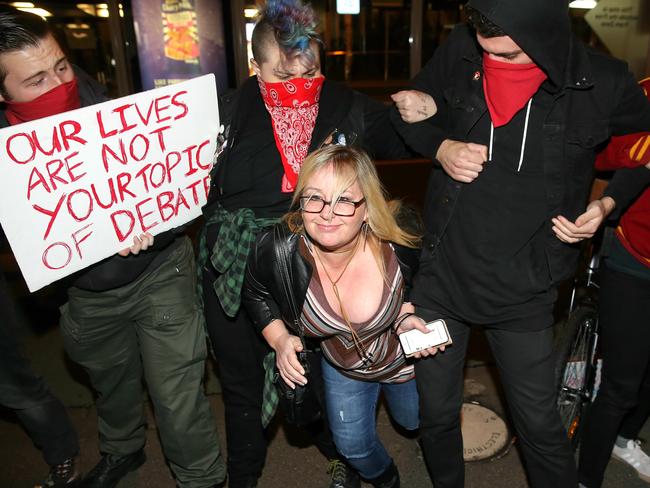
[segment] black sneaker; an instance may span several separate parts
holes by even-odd
[[[70,488],[77,487],[81,479],[79,468],[78,458],[69,458],[59,464],[51,466],[48,476],[42,483],[35,485],[35,488]]]
[[[131,454],[124,456],[116,456],[108,454],[103,455],[98,464],[83,478],[82,487],[87,488],[114,488],[122,478],[130,472],[137,470],[146,460],[144,452],[142,449]]]
[[[329,483],[328,488],[360,488],[360,478],[357,472],[352,468],[348,466],[342,461],[338,459],[333,459],[329,461],[328,472],[331,476],[330,485]]]

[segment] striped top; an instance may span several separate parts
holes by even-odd
[[[322,339],[321,348],[326,359],[343,374],[354,379],[392,383],[403,382],[414,378],[414,369],[412,364],[406,364],[406,359],[398,339],[392,331],[392,327],[399,314],[403,301],[404,281],[394,250],[389,244],[382,244],[382,252],[386,273],[386,278],[379,307],[374,315],[368,321],[350,324],[358,335],[366,351],[372,355],[372,363],[364,362],[354,344],[348,325],[340,314],[334,311],[328,302],[318,272],[313,272],[302,311],[301,320],[305,336]],[[304,255],[311,263],[315,271],[316,265],[312,255],[308,249]]]

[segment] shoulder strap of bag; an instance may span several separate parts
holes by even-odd
[[[293,282],[291,270],[291,264],[287,247],[286,233],[281,225],[276,225],[273,230],[274,234],[274,248],[282,287],[287,299],[292,315],[291,319],[294,327],[298,332],[299,336],[305,350],[306,346],[303,328],[300,322],[300,314],[296,302],[295,296],[293,292]]]

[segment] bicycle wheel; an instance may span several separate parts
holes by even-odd
[[[558,392],[557,405],[563,425],[574,449],[578,446],[581,422],[592,395],[592,387],[595,367],[594,362],[594,355],[597,342],[597,322],[598,318],[596,309],[589,305],[580,305],[571,313],[564,326],[556,337],[556,377],[558,381]]]

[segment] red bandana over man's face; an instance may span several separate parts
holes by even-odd
[[[271,83],[265,82],[258,77],[261,94],[266,108],[271,116],[276,145],[280,153],[285,173],[282,180],[282,192],[293,192],[297,183],[298,175],[301,165],[308,153],[312,134],[315,125],[319,107],[318,103],[324,79],[323,75],[315,78],[295,78],[287,81]]]
[[[521,110],[536,92],[548,76],[534,63],[519,64],[503,62],[490,58],[488,54],[483,53],[483,67],[484,71],[483,84],[484,94],[494,127],[499,127],[507,124],[519,110]]]
[[[80,102],[76,77],[69,82],[64,83],[41,95],[32,101],[26,102],[16,102],[6,101],[7,109],[5,114],[9,123],[14,125],[35,120],[79,108]]]

